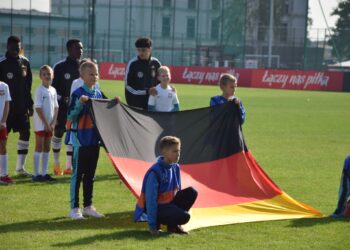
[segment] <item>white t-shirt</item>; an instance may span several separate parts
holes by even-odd
[[[150,95],[149,99],[148,104],[149,105],[155,106],[156,111],[163,112],[169,112],[174,108],[174,104],[179,104],[178,98],[176,92],[175,93],[169,85],[166,89],[162,88],[160,84],[156,85],[157,95],[155,96]]]
[[[1,82],[0,80],[0,121],[1,121],[3,117],[4,107],[5,109],[5,104],[7,101],[11,101],[11,98],[8,86],[5,82]]]
[[[46,119],[49,123],[51,123],[54,117],[54,112],[55,108],[58,108],[57,93],[54,87],[50,86],[47,89],[45,86],[41,85],[36,89],[35,95],[34,108],[41,108]],[[36,110],[35,109],[34,116],[34,130],[37,131],[43,131],[44,129],[44,124],[37,114]]]
[[[72,83],[70,92],[70,96],[72,96],[72,94],[75,90],[84,85],[84,82],[82,78],[79,78],[75,79]],[[96,89],[100,89],[99,83],[97,82],[96,81],[95,87]]]

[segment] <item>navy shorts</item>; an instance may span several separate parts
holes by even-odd
[[[9,116],[6,123],[8,133],[12,131],[15,132],[30,130],[30,126],[29,115],[27,114],[16,114]]]

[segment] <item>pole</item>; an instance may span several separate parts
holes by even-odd
[[[95,10],[96,0],[92,0],[91,15],[91,40],[90,45],[91,43],[90,55],[90,57],[93,61],[94,57],[94,44],[95,28]]]
[[[28,56],[30,59],[31,55],[31,51],[33,47],[31,43],[31,39],[32,27],[32,0],[30,0],[29,17],[29,48],[30,48],[28,52]]]
[[[11,0],[11,5],[10,20],[11,24],[10,33],[11,31],[10,35],[14,34],[13,33],[13,0]]]
[[[109,5],[108,20],[108,32],[107,37],[108,35],[107,40],[107,60],[110,61],[110,41],[111,25],[111,0],[109,0]]]
[[[47,31],[48,37],[48,42],[47,51],[48,57],[47,64],[49,64],[50,66],[51,60],[50,54],[51,38],[50,39],[51,31],[51,6],[49,11],[48,18],[48,33]]]
[[[154,4],[154,0],[151,0],[151,13],[150,28],[150,35],[151,39],[153,35],[153,17],[154,13],[153,12]]]
[[[305,16],[305,24],[304,41],[304,49],[303,47],[304,52],[303,55],[304,53],[303,60],[303,67],[304,71],[306,69],[307,55],[307,37],[308,31],[307,33],[308,23],[308,12],[309,0],[306,0],[305,13],[306,11]]]
[[[246,49],[246,35],[247,23],[246,25],[247,21],[247,11],[248,5],[246,0],[244,5],[245,11],[244,18],[243,33],[243,37],[242,54],[242,62],[241,67],[245,68],[245,64],[246,58],[245,59]]]
[[[67,37],[67,41],[70,37],[70,22],[71,8],[71,0],[68,0],[68,21],[67,19],[68,23]]]
[[[198,36],[199,36],[199,12],[200,2],[198,1],[196,1],[197,8],[196,15],[197,13],[196,18],[196,32],[195,30],[196,37],[195,42],[196,40],[196,65],[198,66],[200,63],[200,51],[198,43],[199,43],[198,41],[200,40]]]
[[[268,48],[268,68],[271,68],[272,51],[273,35],[274,17],[274,0],[270,0],[270,14],[269,27],[269,31]]]
[[[129,36],[128,43],[128,58],[130,58],[131,54],[131,45],[130,47],[131,41],[131,36],[132,20],[132,0],[130,0],[129,9],[129,31],[128,38]]]
[[[172,43],[171,60],[171,65],[174,65],[174,58],[172,57],[174,57],[173,53],[174,55],[174,50],[175,34],[175,30],[176,14],[176,1],[174,1],[173,11],[173,15],[172,32]]]

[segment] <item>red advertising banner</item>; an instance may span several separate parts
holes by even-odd
[[[103,62],[99,64],[100,77],[101,79],[110,80],[124,80],[126,64],[122,63],[117,63]]]
[[[343,72],[316,71],[309,71],[287,70],[270,70],[256,69],[252,70],[251,87],[264,88],[290,89],[309,90],[342,91],[343,87]]]
[[[238,86],[262,88],[289,89],[310,90],[343,91],[343,72],[319,71],[283,70],[247,69],[222,68],[206,67],[174,66],[170,66],[171,74],[173,83],[182,83],[210,85],[217,85],[221,74],[224,73],[229,73],[235,75],[238,79]],[[118,80],[124,80],[126,64],[118,63],[102,62],[100,65],[100,73],[101,79]]]
[[[219,81],[220,75],[223,73],[228,73],[233,75],[237,77],[239,86],[250,86],[250,70],[246,69],[221,68],[207,67],[198,67],[176,66],[171,66],[170,69],[171,70],[172,82],[177,83],[205,84],[206,85],[217,85]]]
[[[173,83],[183,83],[211,85],[217,85],[221,74],[224,73],[229,73],[234,75],[238,78],[239,86],[250,86],[251,70],[247,69],[220,68],[208,67],[198,67],[176,66],[169,66],[171,73]],[[100,65],[100,75],[101,79],[112,80],[124,80],[126,64],[120,63],[101,62]]]

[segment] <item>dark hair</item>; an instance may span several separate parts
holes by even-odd
[[[138,38],[135,43],[135,47],[138,48],[151,48],[152,46],[152,40],[148,37],[140,37],[142,38]]]
[[[181,143],[180,139],[178,137],[172,136],[166,136],[162,138],[161,139],[159,145],[161,152],[164,149],[166,149],[174,145],[180,145]]]
[[[69,39],[66,44],[66,48],[68,49],[72,47],[73,45],[73,44],[82,42],[78,39]]]
[[[21,41],[19,37],[15,36],[12,36],[8,37],[7,41],[7,45],[9,45],[11,43],[20,43]]]

